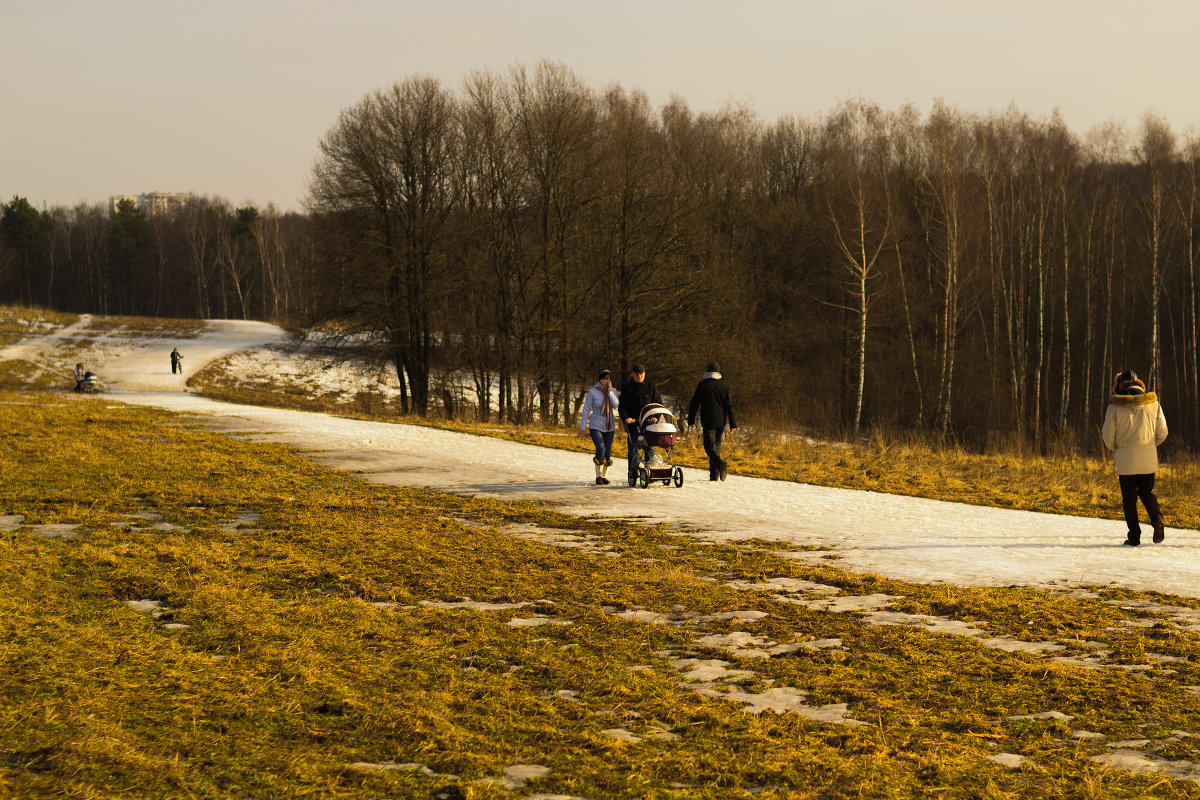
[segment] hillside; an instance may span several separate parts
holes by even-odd
[[[451,785],[468,797],[1049,797],[1194,797],[1200,713],[1194,532],[1171,528],[1164,546],[1123,551],[1113,522],[871,494],[737,476],[720,485],[688,478],[681,489],[588,486],[585,455],[449,431],[213,402],[160,380],[173,342],[192,372],[238,343],[219,323],[189,333],[117,330],[110,345],[89,324],[3,354],[8,385],[0,399],[9,448],[0,452],[3,613],[2,787],[13,796],[428,797]],[[50,374],[82,357],[116,380],[97,398],[19,387],[13,375]]]

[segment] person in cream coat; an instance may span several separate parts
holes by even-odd
[[[1164,540],[1164,520],[1154,491],[1155,475],[1158,466],[1157,447],[1169,435],[1164,415],[1155,393],[1146,391],[1145,385],[1132,370],[1126,369],[1115,377],[1113,391],[1106,413],[1101,433],[1105,446],[1113,451],[1122,495],[1123,510],[1128,529],[1125,546],[1137,546],[1141,544],[1137,504],[1140,497],[1153,527],[1153,541],[1158,544]]]

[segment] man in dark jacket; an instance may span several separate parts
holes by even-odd
[[[689,404],[688,413],[688,426],[694,426],[698,410],[703,433],[704,448],[709,460],[710,481],[726,480],[726,464],[719,454],[727,420],[731,432],[737,428],[728,388],[721,375],[718,362],[710,362],[707,366],[707,373],[697,386]]]
[[[661,397],[654,383],[646,380],[645,367],[639,363],[635,363],[631,366],[629,378],[621,388],[619,404],[619,413],[626,426],[628,446],[628,477],[631,482],[637,478],[637,447],[636,443],[639,413],[644,406],[650,403],[661,403]],[[647,461],[653,456],[653,450],[648,448]]]

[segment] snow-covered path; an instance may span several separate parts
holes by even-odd
[[[807,559],[839,554],[839,566],[908,580],[973,585],[1107,585],[1200,597],[1200,532],[1168,528],[1166,543],[1134,549],[1122,547],[1124,525],[1120,522],[973,506],[853,490],[835,489],[731,475],[726,482],[710,483],[705,472],[685,468],[684,487],[637,489],[621,485],[595,486],[589,456],[412,425],[358,421],[312,413],[219,403],[189,394],[169,369],[170,340],[123,341],[120,353],[96,353],[102,377],[118,376],[111,399],[207,416],[222,430],[284,444],[311,453],[318,461],[334,468],[361,471],[369,480],[483,495],[546,501],[569,513],[644,517],[715,539],[758,538],[820,548],[800,555]],[[256,323],[213,322],[203,336],[178,343],[192,372],[212,357],[284,339],[278,329]],[[618,462],[613,471],[622,476],[624,463]],[[1169,515],[1170,497],[1162,499]],[[0,350],[0,359],[14,357]]]

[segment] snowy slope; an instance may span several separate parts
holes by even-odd
[[[184,341],[149,339],[94,344],[88,367],[100,373],[115,400],[207,415],[222,429],[292,446],[333,467],[363,471],[368,479],[388,484],[420,486],[499,497],[534,499],[554,503],[567,513],[649,517],[711,539],[758,538],[820,548],[798,556],[807,559],[839,555],[839,566],[908,580],[973,585],[1118,585],[1200,598],[1200,532],[1168,528],[1165,544],[1123,548],[1124,523],[1000,509],[735,476],[723,483],[708,483],[706,472],[687,469],[684,487],[636,489],[622,485],[594,486],[590,456],[417,426],[349,420],[311,413],[218,403],[187,393],[179,376],[171,376],[168,355],[172,346],[180,346],[189,375],[211,360],[235,351],[285,341],[282,330],[262,323],[214,321],[202,336]],[[0,351],[0,359],[35,356],[63,345],[62,330],[54,337]],[[1162,497],[1169,520],[1170,497]],[[623,475],[622,461],[613,470]]]

